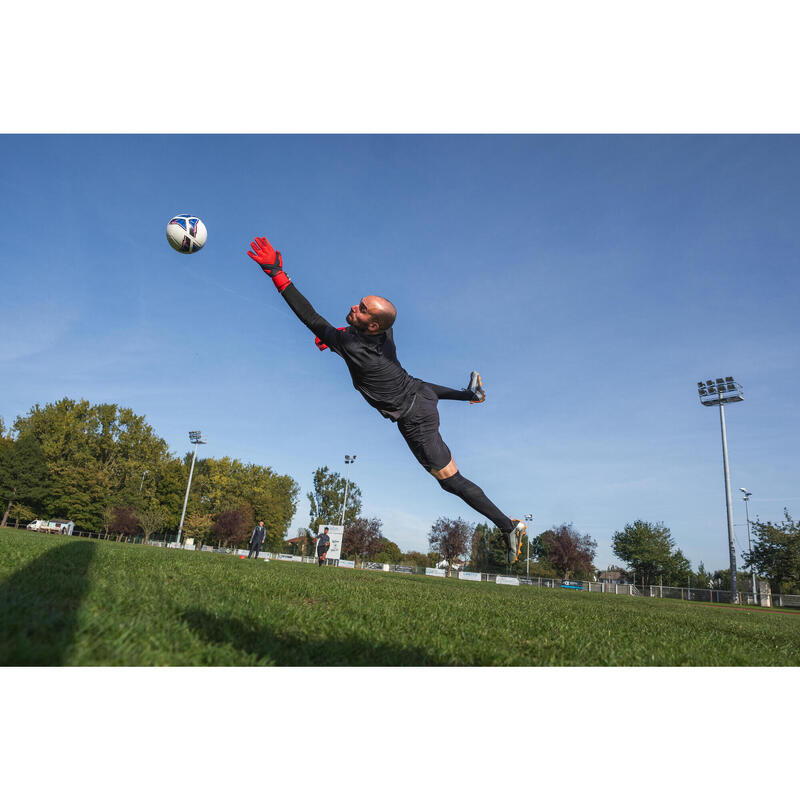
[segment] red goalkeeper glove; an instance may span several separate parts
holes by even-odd
[[[261,266],[262,270],[272,279],[274,284],[279,292],[283,292],[286,287],[292,282],[283,270],[281,251],[276,251],[265,237],[256,237],[251,244],[253,251],[248,251],[248,255]]]

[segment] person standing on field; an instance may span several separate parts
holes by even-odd
[[[258,525],[254,529],[249,540],[250,548],[247,558],[253,557],[258,558],[260,549],[264,542],[266,537],[266,530],[263,521],[259,521]]]
[[[330,538],[328,532],[328,527],[326,526],[317,543],[317,549],[318,565],[321,566],[325,563],[330,545]]]

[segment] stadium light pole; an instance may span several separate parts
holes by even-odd
[[[744,494],[743,499],[745,503],[747,523],[748,543],[751,565],[751,576],[752,582],[751,589],[753,596],[753,601],[756,602],[756,581],[754,568],[752,564],[752,549],[750,529],[749,510],[749,499],[752,494],[753,493],[744,488],[740,488],[740,491]]]
[[[347,496],[349,485],[349,477],[350,465],[356,460],[357,456],[355,455],[345,455],[345,462],[347,466],[347,471],[346,484],[344,496],[344,500],[340,525],[343,527],[344,523]]]
[[[527,537],[527,545],[526,568],[526,578],[529,578],[529,571],[530,549],[530,531],[528,529],[526,539]],[[533,518],[532,514],[527,514],[523,516],[526,523],[532,523]]]
[[[194,450],[183,508],[177,538],[177,544],[180,545],[184,520],[189,496],[198,445],[207,443],[202,440],[202,435],[200,431],[190,431],[189,434],[190,441],[195,444]]]
[[[139,494],[140,493],[141,494],[144,478],[147,473],[148,475],[148,470],[144,470],[140,484]]]
[[[725,420],[724,405],[728,403],[743,401],[742,387],[730,376],[723,379],[718,377],[716,381],[708,380],[697,384],[700,401],[705,406],[719,405],[723,456],[724,477],[726,500],[731,581],[731,603],[738,604],[738,592],[733,520]]]

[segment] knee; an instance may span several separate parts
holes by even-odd
[[[464,483],[464,478],[457,470],[454,474],[444,478],[437,478],[438,483],[443,490],[453,494],[459,495]]]
[[[437,470],[431,470],[431,474],[439,481],[450,478],[458,473],[458,468],[452,457],[446,466]]]

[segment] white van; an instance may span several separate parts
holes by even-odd
[[[43,520],[35,520],[26,526],[28,530],[48,532],[51,533],[58,533],[64,535],[72,535],[74,528],[74,522],[66,520],[57,519],[49,521]]]

